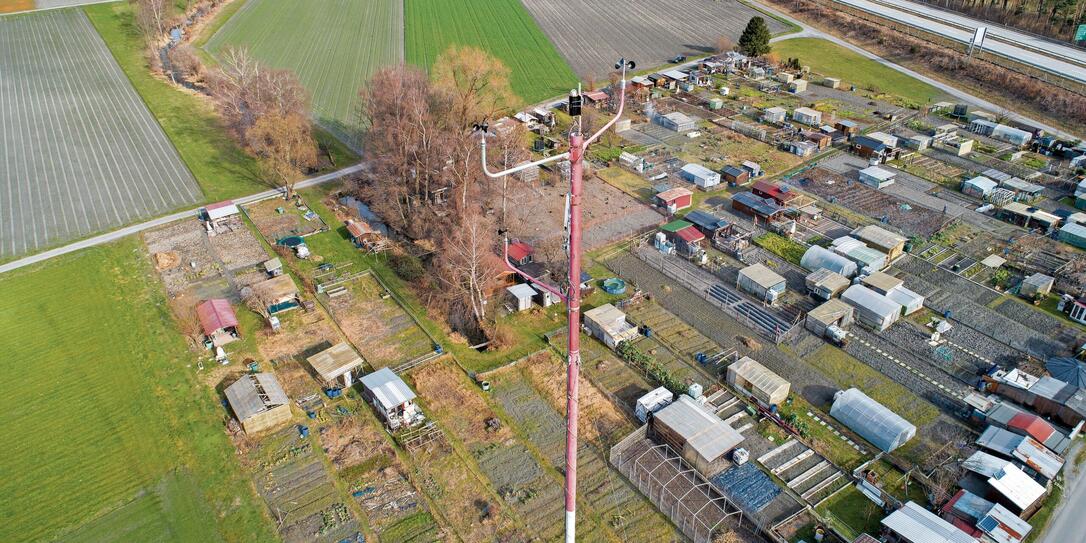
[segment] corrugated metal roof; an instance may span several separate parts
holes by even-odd
[[[997,182],[984,176],[977,176],[963,182],[963,185],[967,185],[975,187],[980,190],[983,194],[987,194],[998,186]]]
[[[688,163],[682,167],[682,171],[696,177],[705,179],[719,177],[718,173],[698,163]]]
[[[975,523],[985,516],[992,507],[994,503],[983,498],[967,490],[961,489],[946,505],[944,510],[952,510],[955,515],[966,519],[971,522]]]
[[[517,299],[530,298],[535,297],[536,291],[531,286],[525,283],[521,283],[506,288],[507,291]]]
[[[866,276],[862,280],[863,284],[877,291],[886,293],[904,284],[903,280],[883,272],[878,271]]]
[[[227,400],[239,421],[243,421],[255,415],[287,403],[289,400],[273,373],[257,373],[244,375],[224,391]]]
[[[962,463],[962,467],[967,470],[976,473],[985,477],[991,477],[996,475],[1006,466],[1011,463],[1007,460],[1003,459],[982,451],[975,451],[971,456]]]
[[[236,316],[228,300],[224,299],[211,299],[204,302],[197,306],[196,311],[203,331],[205,335],[212,335],[216,330],[232,327],[236,327],[238,323]]]
[[[896,173],[876,166],[871,166],[860,171],[860,174],[882,181],[892,180],[896,175]]]
[[[888,249],[894,248],[904,244],[907,240],[906,237],[875,225],[868,225],[855,229],[852,233],[853,236],[863,241]]]
[[[1019,543],[1031,532],[1032,528],[1030,524],[999,504],[994,504],[982,519],[977,523],[977,527],[997,543]]]
[[[805,282],[812,286],[824,288],[833,291],[845,288],[851,284],[850,280],[837,272],[825,268],[821,268],[812,272],[806,276]]]
[[[901,312],[901,305],[878,293],[862,285],[852,285],[842,293],[841,298],[844,301],[855,307],[865,309],[884,319],[892,316],[895,317]]]
[[[728,368],[756,388],[771,397],[783,391],[787,394],[791,384],[786,380],[751,358],[744,356]]]
[[[1045,493],[1044,487],[1034,480],[1022,470],[1012,464],[1008,463],[1001,472],[988,479],[990,485],[1010,500],[1019,509],[1027,509],[1037,502]]]
[[[729,224],[728,221],[704,211],[696,210],[687,214],[684,218],[688,222],[710,231],[714,231],[725,227]]]
[[[691,243],[703,240],[705,239],[704,234],[692,225],[685,228],[678,230],[675,234],[687,243]]]
[[[684,220],[675,220],[664,225],[660,227],[661,230],[667,232],[674,233],[689,227],[693,225],[691,223]]]
[[[737,202],[745,206],[754,210],[758,213],[767,217],[776,214],[782,210],[773,200],[762,198],[750,192],[742,192],[732,195],[733,202]]]
[[[665,202],[670,202],[685,196],[690,196],[694,193],[687,189],[682,187],[675,187],[659,193],[655,196]]]
[[[744,439],[742,435],[702,405],[683,394],[677,400],[655,414],[655,420],[675,432],[704,459],[711,461],[718,459],[741,443]]]
[[[325,350],[308,357],[307,361],[325,381],[332,381],[352,370],[361,367],[364,363],[363,359],[347,342],[341,342]]]
[[[584,312],[584,319],[595,323],[609,335],[619,341],[629,339],[637,334],[637,327],[628,322],[624,313],[612,304],[606,304]]]
[[[362,386],[378,400],[386,411],[417,398],[415,393],[407,386],[405,382],[390,369],[386,367],[361,377]]]
[[[901,508],[882,520],[881,524],[911,543],[977,543],[977,540],[952,525],[914,502],[910,501]]]
[[[1015,458],[1048,479],[1054,478],[1062,468],[1064,464],[1064,459],[1051,451],[1034,438],[1016,433],[994,426],[989,426],[976,441],[977,445],[1006,456]]]
[[[827,325],[837,321],[843,315],[853,312],[853,307],[840,300],[835,298],[820,305],[808,312],[807,317]]]
[[[1086,387],[1086,364],[1076,359],[1067,357],[1055,357],[1047,360],[1045,364],[1047,370],[1054,378],[1058,380],[1080,388]]]
[[[749,278],[752,281],[767,290],[786,281],[784,277],[778,274],[763,264],[758,263],[739,270],[739,275]]]

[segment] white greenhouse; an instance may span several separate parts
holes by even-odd
[[[815,271],[824,268],[849,278],[855,276],[857,272],[857,267],[856,263],[843,256],[837,254],[818,245],[812,245],[805,253],[802,257],[800,263],[802,267],[810,271]]]
[[[841,300],[856,308],[856,319],[862,324],[877,331],[884,331],[892,325],[902,313],[902,305],[862,285],[857,284],[851,286],[842,293]]]
[[[889,452],[899,447],[915,436],[916,427],[903,418],[857,389],[850,389],[836,393],[830,412],[831,416],[885,452]]]

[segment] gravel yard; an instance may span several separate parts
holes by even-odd
[[[230,222],[228,228],[217,228],[215,236],[207,237],[218,258],[229,271],[241,270],[259,265],[270,258],[261,244],[239,217],[235,216]]]
[[[169,295],[175,296],[183,292],[195,283],[223,278],[222,268],[201,224],[197,219],[189,219],[147,232],[143,234],[144,241]]]

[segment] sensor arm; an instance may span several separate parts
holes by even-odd
[[[625,91],[626,85],[625,75],[626,71],[625,66],[623,66],[622,73],[622,78],[620,84],[620,98],[619,107],[614,117],[599,130],[582,144],[582,150],[586,150],[588,146],[592,143],[613,126],[621,117],[623,112],[626,95]]]
[[[484,133],[481,140],[481,158],[483,171],[489,178],[498,178],[521,171],[559,160],[566,159],[570,156],[568,151],[560,154],[517,166],[512,168],[497,172],[492,172],[489,170],[486,158],[486,134]]]
[[[508,238],[504,238],[503,249],[503,261],[505,266],[508,270],[521,276],[531,283],[555,295],[564,303],[568,303],[568,299],[566,295],[562,293],[556,288],[541,281],[514,266],[510,261],[508,255]]]

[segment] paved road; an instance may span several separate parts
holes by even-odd
[[[1086,470],[1086,466],[1082,465],[1073,466],[1069,464],[1065,471],[1066,484],[1060,506],[1056,511],[1042,537],[1039,543],[1086,543],[1086,531],[1083,520],[1086,516]],[[1065,457],[1072,460],[1084,445],[1080,438]]]
[[[126,227],[90,238],[0,265],[0,273],[8,272],[56,257],[83,249],[103,244],[172,222],[195,216],[200,213],[201,206]],[[301,189],[318,185],[338,179],[357,172],[363,169],[364,164],[357,164],[330,173],[308,179],[298,183],[295,189]],[[255,194],[234,199],[235,203],[243,204],[268,198],[282,193],[282,189],[272,189]]]
[[[810,27],[802,22],[786,15],[761,3],[751,0],[750,3],[758,5],[762,10],[783,18],[801,27],[801,32],[780,36],[772,39],[773,42],[806,37],[817,38],[827,40],[853,51],[860,55],[873,60],[883,65],[926,83],[959,100],[984,109],[995,112],[1003,112],[1005,108],[986,100],[884,59],[862,48],[835,36]],[[1068,139],[1082,139],[1080,137],[1044,123],[1013,112],[1008,112],[1007,117],[1016,121],[1043,129],[1047,132]]]
[[[1086,51],[1044,38],[998,26],[957,14],[905,0],[834,0],[840,3],[967,44],[971,41],[977,27],[988,26],[988,33],[983,45],[984,50],[1081,83],[1086,83]]]

